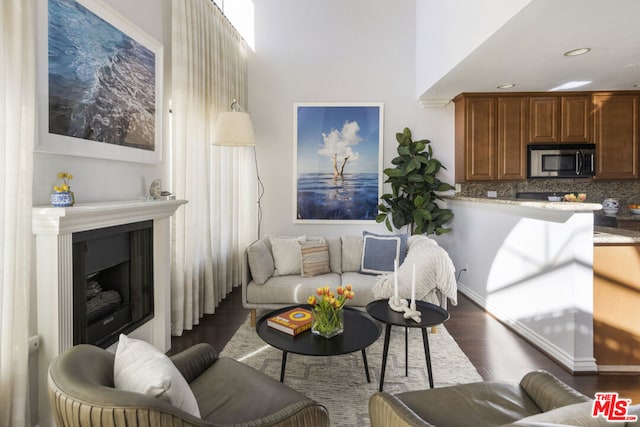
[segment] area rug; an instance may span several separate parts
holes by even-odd
[[[284,383],[296,390],[321,403],[328,409],[332,426],[369,426],[368,402],[371,395],[378,391],[381,367],[384,332],[384,327],[380,338],[366,350],[371,382],[366,381],[361,352],[338,356],[316,357],[288,354]],[[409,376],[405,377],[404,329],[393,327],[384,382],[384,391],[393,394],[401,392],[428,388],[427,370],[421,333],[419,329],[409,329]],[[435,387],[483,380],[469,360],[443,326],[438,326],[436,334],[429,332],[429,340],[434,382]],[[282,352],[266,344],[257,334],[247,321],[239,329],[222,351],[221,356],[233,358],[253,367],[279,381]]]

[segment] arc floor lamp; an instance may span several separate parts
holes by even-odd
[[[229,111],[219,113],[214,134],[212,145],[217,146],[242,147],[252,147],[253,149],[258,189],[257,208],[257,228],[258,240],[261,236],[261,228],[262,218],[261,199],[264,193],[264,187],[259,175],[256,148],[256,142],[250,115],[241,108],[235,99]]]

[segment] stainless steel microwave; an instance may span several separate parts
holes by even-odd
[[[562,178],[591,177],[595,175],[595,144],[559,144],[535,145],[528,145],[528,171],[527,176],[530,178]]]

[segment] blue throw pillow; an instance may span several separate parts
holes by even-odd
[[[392,273],[394,270],[394,261],[397,257],[400,265],[403,262],[407,251],[407,244],[408,234],[399,234],[381,235],[363,231],[363,251],[360,272],[366,274],[372,274],[374,275]]]

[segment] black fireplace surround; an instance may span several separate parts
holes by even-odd
[[[120,333],[127,334],[153,318],[153,220],[145,221],[75,233],[72,234],[73,270],[73,345],[87,343],[106,348],[117,341]]]

